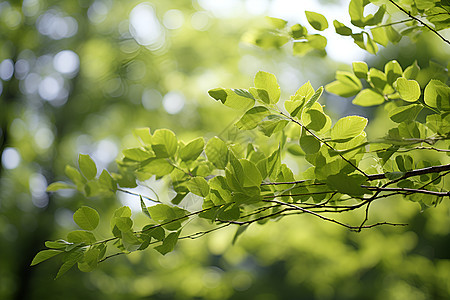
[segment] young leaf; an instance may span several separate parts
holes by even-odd
[[[93,230],[98,226],[99,220],[99,216],[98,212],[94,209],[86,206],[82,206],[74,213],[73,218],[73,219],[77,225],[81,228],[85,230]]]
[[[90,245],[96,242],[96,239],[92,232],[88,231],[78,230],[68,232],[67,239],[70,243],[77,244],[82,243]]]
[[[140,199],[141,209],[144,214],[150,218],[151,218],[151,217],[147,208],[147,206],[146,206],[144,201],[143,200],[142,196],[140,194]]]
[[[76,188],[74,185],[63,182],[55,182],[48,185],[48,186],[46,190],[48,192],[52,192],[57,191],[63,189],[74,189]]]
[[[352,65],[354,74],[355,74],[357,78],[364,79],[366,79],[367,78],[368,68],[367,64],[364,62],[353,62]],[[362,86],[361,87],[362,89]]]
[[[326,91],[330,93],[336,94],[343,97],[348,97],[356,95],[362,88],[362,85],[358,77],[351,73],[342,71],[336,71],[336,78],[337,80],[330,83],[325,86]]]
[[[90,180],[94,179],[97,173],[97,169],[95,163],[90,157],[89,155],[80,154],[79,157],[78,161],[79,167],[82,173],[86,178],[86,179]]]
[[[186,184],[190,192],[197,195],[202,197],[206,197],[209,194],[210,188],[206,180],[202,177],[194,177],[189,180]]]
[[[163,241],[162,245],[156,246],[155,249],[163,255],[164,255],[172,251],[173,251],[174,248],[178,240],[179,234],[180,236],[180,231],[176,232],[177,233],[174,232],[170,233]]]
[[[341,173],[335,175],[331,175],[327,177],[327,185],[336,190],[342,193],[356,196],[370,193],[370,191],[366,189],[361,187],[361,184],[368,179],[362,175],[356,174],[348,175]]]
[[[208,159],[211,162],[218,168],[224,170],[228,162],[228,149],[225,143],[221,139],[217,137],[212,137],[208,142],[205,148],[205,152]]]
[[[246,112],[241,118],[235,125],[240,129],[245,130],[250,130],[255,128],[260,122],[263,119],[268,115],[271,113],[269,111],[266,107],[262,106],[255,106]]]
[[[306,15],[308,21],[313,28],[317,30],[322,31],[328,28],[328,24],[327,20],[322,14],[314,12],[309,11],[305,11],[305,15]]]
[[[384,103],[385,100],[382,94],[381,94],[377,91],[373,89],[365,89],[358,93],[358,94],[353,100],[352,102],[353,104],[365,107],[370,106],[378,105]]]
[[[432,79],[428,84],[425,89],[424,96],[425,103],[430,106],[436,108],[443,110],[448,111],[450,110],[450,88],[442,82],[438,80]]]
[[[84,253],[84,249],[80,248],[77,248],[66,254],[66,255],[63,260],[64,262],[62,266],[60,268],[57,274],[55,279],[57,279],[67,272],[71,267],[77,263],[82,260]]]
[[[315,137],[308,135],[302,135],[299,142],[302,149],[306,154],[312,154],[316,153],[320,150],[321,144]]]
[[[78,263],[78,269],[83,272],[90,272],[96,268],[98,263],[98,259],[100,254],[100,249],[96,248],[92,248],[85,252],[83,257],[81,261],[79,262]]]
[[[254,79],[254,83],[256,88],[258,88],[266,90],[269,95],[270,103],[275,104],[273,103],[277,103],[280,97],[280,88],[277,82],[275,75],[263,71],[259,71],[256,75]]]
[[[39,252],[38,252],[31,262],[30,266],[33,266],[40,263],[62,253],[64,253],[64,251],[58,250],[43,250]]]
[[[179,154],[180,158],[184,161],[188,161],[197,159],[198,156],[202,153],[204,146],[204,139],[202,138],[197,138],[190,142],[186,145],[180,149]]]
[[[171,130],[165,129],[159,129],[154,132],[152,139],[152,148],[158,158],[174,157],[178,147],[178,143],[177,139],[175,135]]]
[[[335,28],[336,33],[337,33],[344,36],[349,36],[353,33],[351,29],[342,23],[334,19],[333,24]]]
[[[414,104],[412,105],[402,106],[394,108],[393,110],[389,111],[389,118],[393,121],[397,123],[400,123],[406,121],[410,121],[415,120],[415,119],[420,111],[422,110],[423,106],[419,104]]]
[[[65,173],[66,175],[76,185],[78,190],[80,191],[84,191],[84,186],[86,182],[86,179],[82,176],[78,170],[71,166],[67,165],[66,165],[65,169]]]
[[[307,109],[311,108],[318,99],[319,99],[323,92],[323,88],[322,86],[318,88],[313,95],[308,101],[305,105],[305,109]]]
[[[348,116],[338,120],[331,130],[331,136],[332,140],[337,141],[346,141],[355,137],[362,133],[366,126],[368,121],[366,118],[358,116]]]
[[[402,77],[399,77],[395,82],[395,84],[396,88],[399,93],[401,98],[406,101],[410,102],[414,102],[418,100],[421,94],[421,92],[420,87],[418,82],[414,80],[408,80]]]

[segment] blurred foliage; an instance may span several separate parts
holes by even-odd
[[[73,270],[55,282],[53,276],[57,269],[57,261],[29,268],[36,251],[43,248],[44,241],[56,238],[77,227],[72,221],[73,212],[82,205],[94,206],[103,215],[112,215],[120,200],[129,205],[129,199],[112,197],[87,200],[80,194],[66,193],[46,194],[47,183],[65,179],[64,166],[69,162],[75,163],[79,153],[91,154],[100,169],[114,166],[113,162],[123,145],[133,144],[132,129],[138,127],[169,128],[187,141],[195,137],[219,135],[237,118],[235,114],[210,100],[206,91],[217,86],[250,86],[251,75],[261,68],[281,75],[280,85],[311,80],[314,86],[330,82],[339,64],[326,59],[317,60],[314,55],[302,60],[285,55],[284,48],[265,51],[238,43],[247,30],[263,22],[240,9],[226,17],[208,9],[207,1],[75,1],[26,0],[0,2],[0,150],[2,159],[0,169],[0,299],[7,299],[185,299],[286,299],[447,299],[450,295],[449,204],[446,200],[438,208],[419,213],[421,208],[399,199],[375,207],[374,219],[389,218],[411,224],[406,228],[377,228],[357,234],[307,217],[290,217],[264,226],[252,225],[235,244],[231,243],[235,230],[228,228],[197,240],[181,242],[173,253],[163,256],[153,250],[107,261],[89,275]],[[430,58],[448,64],[448,45],[443,51],[435,36],[428,32],[412,43],[404,39],[396,46],[389,45],[381,50],[381,55],[369,58],[371,66],[378,67],[395,58],[405,68],[416,60],[424,67]],[[375,118],[371,130],[382,134],[386,128],[386,118]],[[109,224],[100,224],[101,239],[109,236]],[[384,110],[362,110],[366,115],[383,116]],[[327,102],[331,107],[345,105],[328,95]],[[144,224],[144,216],[134,211],[135,222]],[[156,186],[160,195],[166,191],[164,187]],[[357,109],[352,106],[346,108],[346,114]],[[429,73],[439,66],[429,64]],[[248,6],[256,1],[244,1]],[[235,5],[243,9],[244,2]]]

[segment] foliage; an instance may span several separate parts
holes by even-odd
[[[445,177],[450,171],[448,162],[450,117],[448,74],[444,69],[431,75],[414,63],[405,69],[395,60],[390,60],[382,70],[370,67],[364,62],[353,62],[353,72],[336,71],[336,80],[316,89],[307,81],[287,100],[283,101],[279,84],[273,74],[261,71],[256,74],[253,87],[246,89],[214,88],[208,92],[211,97],[242,114],[235,126],[238,130],[254,132],[254,141],[243,144],[215,137],[208,139],[198,138],[186,143],[169,129],[157,129],[152,133],[149,128],[138,128],[134,133],[141,145],[123,150],[117,172],[103,171],[98,177],[97,167],[88,155],[79,155],[78,168],[66,166],[66,174],[74,185],[58,182],[51,184],[47,190],[52,191],[72,187],[87,197],[110,197],[118,191],[134,195],[140,200],[142,211],[150,220],[142,228],[136,229],[128,206],[117,208],[110,218],[112,237],[98,240],[93,234],[99,222],[99,215],[95,209],[83,205],[72,217],[81,229],[70,232],[65,240],[46,242],[47,249],[36,254],[33,265],[61,254],[63,263],[56,278],[76,264],[81,271],[91,271],[100,263],[111,257],[152,248],[164,255],[172,251],[180,239],[195,239],[211,232],[233,225],[238,225],[234,241],[251,223],[264,224],[269,220],[277,220],[290,215],[309,215],[357,231],[382,225],[405,226],[386,220],[369,224],[372,203],[399,195],[420,205],[423,209],[437,205],[450,195]],[[337,21],[333,21],[337,34],[351,36],[357,45],[373,54],[378,52],[377,44],[386,45],[388,41],[397,43],[403,35],[413,36],[422,30],[430,30],[445,42],[449,42],[437,32],[450,26],[445,17],[449,8],[445,1],[425,4],[421,1],[412,2],[404,7],[393,1],[372,1],[380,6],[374,15],[364,16],[364,7],[370,2],[351,0],[349,8],[352,24],[364,31],[358,33]],[[319,101],[324,91],[346,97],[355,96],[353,104],[365,107],[383,105],[394,125],[381,137],[371,137],[366,133],[367,119],[356,115],[345,116],[334,122]],[[254,38],[252,42],[264,48],[279,47],[291,38],[295,39],[294,54],[305,54],[313,50],[324,51],[327,39],[319,34],[309,35],[301,24],[287,28],[287,21],[271,18],[273,29],[266,38]],[[169,204],[125,189],[143,185],[150,178],[167,182],[175,193]],[[307,162],[311,166],[300,174],[295,174],[283,160],[287,153]],[[323,15],[313,12],[306,12],[307,19],[313,28],[320,31],[327,28],[328,23]],[[355,213],[360,210],[364,212],[360,224],[350,224],[329,215]],[[210,227],[191,233],[183,234],[193,219],[206,219]],[[408,16],[407,20],[391,21],[392,10],[399,10]],[[189,209],[183,202],[189,195],[201,209]],[[432,151],[438,154],[429,160],[422,153]],[[400,24],[408,27],[399,33],[394,27]],[[148,207],[144,199],[154,203]]]

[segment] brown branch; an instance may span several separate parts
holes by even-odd
[[[448,40],[439,33],[438,33],[436,29],[433,28],[429,25],[418,18],[414,16],[409,12],[392,0],[389,0],[389,2],[393,4],[395,6],[400,10],[406,14],[411,18],[415,20],[421,24],[426,27],[433,32],[440,38],[445,42],[450,45],[450,41]]]
[[[440,192],[425,190],[420,189],[402,188],[388,188],[369,186],[361,185],[361,187],[371,190],[380,191],[392,191],[399,192],[416,193],[427,194],[442,197],[449,196],[450,198],[450,192]]]
[[[410,177],[415,176],[433,173],[438,173],[446,171],[450,171],[450,164],[445,165],[435,166],[419,169],[413,170],[405,172],[405,174],[399,179],[405,179]],[[387,178],[385,173],[380,173],[382,174],[378,174],[368,175],[368,181],[378,180]]]

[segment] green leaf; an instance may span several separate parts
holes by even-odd
[[[322,86],[318,88],[313,95],[308,101],[305,105],[306,110],[307,109],[311,108],[318,99],[319,99],[323,92],[323,88]]]
[[[426,104],[432,107],[437,108],[441,110],[448,111],[450,110],[450,88],[442,82],[438,80],[432,79],[428,84],[425,89],[424,94],[424,99]]]
[[[275,75],[263,71],[259,71],[255,76],[254,80],[254,84],[256,88],[262,89],[266,90],[269,95],[270,103],[274,104],[278,102],[280,97],[280,88],[277,82]]]
[[[162,158],[173,157],[176,152],[178,147],[178,143],[177,139],[175,135],[171,130],[165,129],[159,129],[154,132],[152,139],[152,148],[158,158]]]
[[[203,151],[205,143],[203,138],[197,138],[190,142],[186,145],[180,149],[179,154],[180,158],[184,161],[188,161],[197,159],[197,158]]]
[[[79,262],[78,263],[78,269],[83,272],[90,272],[96,268],[98,263],[98,259],[100,254],[100,249],[96,248],[91,248],[85,252],[83,257],[81,261]]]
[[[333,24],[335,28],[336,33],[337,33],[344,36],[349,36],[353,33],[352,32],[351,28],[348,27],[342,23],[334,19]]]
[[[115,224],[117,227],[122,233],[125,232],[132,230],[133,224],[133,222],[131,218],[130,217],[126,217],[120,216],[122,217],[114,217],[114,220]]]
[[[388,45],[389,39],[385,29],[385,27],[374,27],[376,28],[371,28],[370,30],[372,34],[373,40],[377,43],[385,47]]]
[[[304,101],[305,100],[307,101],[314,95],[315,91],[310,82],[311,81],[308,81],[299,88],[296,92],[293,100],[297,101],[298,100]]]
[[[150,175],[163,176],[169,174],[173,171],[174,167],[167,159],[168,158],[161,158],[157,159],[153,159],[147,164],[141,168],[140,167],[139,172],[152,174]]]
[[[317,153],[320,149],[321,143],[314,137],[310,135],[302,135],[299,142],[302,149],[306,154],[312,154]]]
[[[84,191],[84,186],[86,182],[86,179],[82,176],[78,170],[71,166],[67,165],[66,165],[65,169],[65,173],[66,175],[76,185],[78,190],[80,191]]]
[[[411,66],[407,67],[403,73],[403,77],[407,79],[416,79],[419,73],[420,69],[417,63],[417,61],[414,61],[414,62]]]
[[[395,60],[392,60],[387,63],[384,70],[388,84],[393,85],[393,84],[398,78],[402,76],[403,72],[402,68],[399,63]]]
[[[399,42],[400,41],[402,37],[393,27],[394,26],[386,26],[385,29],[385,31],[389,40],[393,43],[395,44]]]
[[[144,128],[135,128],[133,131],[133,133],[140,142],[144,145],[151,145],[151,140],[152,136],[151,135],[150,128],[146,127]]]
[[[303,124],[309,129],[315,130],[316,131],[320,131],[325,125],[327,120],[325,115],[320,111],[315,109],[311,109],[307,111],[306,111],[304,115],[302,117]]]
[[[328,24],[327,20],[322,14],[314,12],[309,11],[305,11],[305,15],[306,15],[308,21],[313,28],[317,30],[322,31],[328,28]]]
[[[107,170],[103,170],[100,176],[99,177],[99,184],[105,189],[112,192],[116,192],[117,190],[117,183],[112,177]]]
[[[208,93],[213,99],[223,102],[221,103],[225,103],[227,98],[227,92],[222,88],[216,88],[208,91]]]
[[[332,188],[338,191],[338,192],[354,196],[359,196],[364,194],[368,194],[371,192],[366,189],[361,187],[361,184],[368,180],[365,176],[357,174],[350,175],[339,173],[339,174],[328,176],[326,180],[328,185]]]
[[[364,62],[353,62],[352,65],[354,74],[355,74],[357,78],[364,79],[366,79],[367,78],[368,68],[367,64]],[[362,85],[361,84],[360,89],[362,88]],[[356,81],[359,82],[360,85],[360,81]]]
[[[31,262],[30,266],[33,266],[51,258],[62,253],[64,253],[64,251],[58,250],[43,250],[39,252],[38,252]]]
[[[205,148],[205,152],[208,159],[211,162],[218,168],[223,170],[227,166],[228,160],[228,148],[225,143],[224,141],[217,137],[212,137],[208,142]]]
[[[172,251],[173,251],[174,248],[178,240],[179,234],[180,236],[180,231],[176,232],[174,232],[170,233],[168,236],[167,235],[163,241],[162,245],[156,246],[155,249],[163,255],[164,255]]]
[[[149,207],[148,208],[151,218],[160,224],[167,224],[163,226],[169,230],[176,230],[181,227],[181,221],[185,219],[183,217],[186,215],[186,211],[182,209],[177,207],[173,207],[165,204],[160,204]],[[173,220],[177,219],[177,221]]]
[[[366,118],[358,116],[348,116],[338,120],[331,130],[331,139],[335,141],[346,141],[355,137],[362,133],[366,126],[368,121]]]
[[[266,19],[268,23],[272,26],[277,29],[282,29],[286,26],[287,22],[288,21],[278,18],[270,17],[266,16]]]
[[[70,243],[77,244],[82,243],[90,245],[96,242],[96,239],[92,232],[88,231],[78,230],[68,232],[67,239]]]
[[[59,240],[53,241],[47,241],[46,240],[45,245],[47,248],[58,249],[63,249],[72,244],[64,240],[60,239]]]
[[[63,182],[56,182],[49,184],[46,190],[48,192],[54,192],[63,189],[74,189],[76,188],[74,185]]]
[[[151,217],[148,210],[146,205],[141,195],[140,194],[140,199],[141,209],[144,214],[150,218],[151,218]]]
[[[231,108],[236,109],[246,109],[254,105],[255,101],[250,93],[247,94],[243,93],[243,90],[233,90],[229,89],[217,88],[209,91],[208,92],[209,95],[216,100],[221,101],[225,105]]]
[[[82,206],[74,213],[73,218],[73,219],[77,225],[81,228],[85,230],[93,230],[98,226],[99,222],[99,216],[98,212],[94,209],[87,206]]]
[[[395,81],[395,85],[398,92],[403,100],[410,102],[414,102],[418,100],[421,94],[421,92],[420,87],[418,82],[414,80],[408,80],[402,77],[400,77]]]
[[[64,262],[62,266],[60,268],[57,274],[55,279],[57,279],[67,272],[71,267],[77,263],[82,260],[84,253],[84,249],[80,248],[77,248],[66,254],[66,255],[63,260]]]
[[[299,39],[305,37],[307,34],[308,33],[306,28],[303,26],[299,24],[294,24],[296,25],[291,26],[290,31],[290,35],[295,39]]]
[[[349,72],[337,71],[336,74],[336,78],[337,80],[330,83],[325,86],[325,89],[330,93],[336,94],[343,97],[348,97],[356,95],[362,88],[362,85],[359,79],[353,74]]]
[[[202,197],[206,197],[209,193],[210,192],[210,188],[206,180],[202,177],[194,177],[189,180],[186,184],[186,185],[190,192],[194,194]]]
[[[258,169],[254,163],[246,159],[239,159],[239,162],[242,167],[243,172],[244,176],[244,181],[241,183],[243,187],[251,187],[255,186],[259,187],[262,181],[262,177]]]
[[[94,179],[97,173],[97,169],[95,163],[90,157],[89,155],[80,154],[78,160],[79,167],[82,173],[86,178],[86,179],[90,180]]]
[[[389,111],[389,118],[393,121],[397,123],[399,123],[407,121],[411,121],[415,120],[419,112],[422,110],[423,106],[419,104],[412,105],[402,106],[394,108],[393,110]]]
[[[141,162],[146,160],[152,157],[154,157],[154,154],[148,151],[141,148],[129,148],[131,149],[126,149],[122,151],[123,154],[126,159],[134,161]]]
[[[244,130],[250,130],[256,128],[259,123],[267,116],[271,113],[269,111],[266,107],[262,106],[255,106],[246,112],[236,124],[235,124],[239,129]]]
[[[385,100],[383,96],[377,91],[373,89],[365,89],[358,93],[358,94],[353,100],[352,102],[353,104],[365,107],[370,106],[378,105],[384,103]]]

